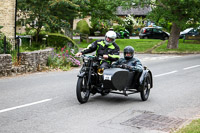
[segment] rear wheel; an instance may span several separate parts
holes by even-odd
[[[78,79],[76,91],[78,101],[82,104],[82,103],[86,103],[88,101],[90,94],[89,88],[87,88],[87,78],[85,77],[79,77]]]
[[[145,35],[144,39],[148,39],[147,35],[146,37]]]
[[[151,83],[151,79],[149,73],[147,73],[147,75],[145,79],[144,80],[144,88],[140,93],[141,98],[144,102],[145,101],[148,99],[150,93]]]

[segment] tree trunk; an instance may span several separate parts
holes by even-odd
[[[70,24],[70,28],[65,27],[65,36],[67,36],[71,38],[72,40],[73,38],[73,20],[72,18],[69,22]]]
[[[38,26],[38,28],[36,28],[36,42],[38,42],[39,38],[39,34],[41,30],[41,27],[43,26]]]
[[[177,49],[178,47],[179,39],[180,31],[181,31],[179,27],[177,25],[177,23],[176,25],[173,21],[172,26],[169,39],[167,47],[169,49]]]

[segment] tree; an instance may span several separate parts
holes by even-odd
[[[70,27],[70,20],[74,20],[72,19],[77,16],[80,6],[76,4],[69,0],[24,0],[18,0],[18,11],[23,13],[25,17],[20,19],[26,19],[26,23],[30,25],[31,27],[36,29],[36,42],[38,41],[38,37],[41,30],[42,26],[48,26],[52,33],[53,32],[61,30],[62,27]],[[36,25],[32,23],[35,21],[38,23]],[[79,0],[73,0],[77,2]]]
[[[153,20],[155,22],[159,22],[159,20],[163,20],[167,23],[171,23],[171,27],[169,40],[168,43],[167,48],[171,49],[175,49],[178,48],[178,42],[181,29],[182,30],[186,28],[189,26],[197,27],[198,23],[200,20],[199,16],[200,10],[200,1],[198,0],[154,0],[139,0],[141,1],[135,0],[133,0],[128,2],[135,3],[135,6],[139,6],[137,5],[144,6],[150,6],[152,7],[152,11],[149,15],[151,16],[149,18]]]
[[[41,0],[43,1],[37,0],[18,0],[18,11],[24,14],[22,18],[22,16],[19,16],[19,20],[21,19],[25,19],[26,20],[26,24],[29,24],[31,27],[36,29],[36,41],[38,41],[38,37],[42,27],[46,22],[48,18],[48,14],[50,14],[50,9],[49,11],[48,4],[49,0]],[[37,24],[34,23],[37,21]]]
[[[112,25],[113,21],[118,21],[118,23],[121,19],[116,15],[117,7],[121,5],[122,1],[120,0],[89,0],[89,3],[87,4],[87,8],[82,8],[81,11],[83,16],[91,16],[90,23],[91,21],[92,30],[96,31],[100,31],[102,33],[100,34],[105,34],[106,31],[107,33],[108,28]]]
[[[50,3],[50,7],[52,8],[50,8],[52,12],[52,14],[62,21],[64,21],[68,22],[68,24],[67,26],[63,26],[64,30],[65,28],[66,35],[72,38],[73,22],[74,19],[79,16],[83,16],[82,9],[87,9],[87,5],[89,2],[89,0],[51,0]]]

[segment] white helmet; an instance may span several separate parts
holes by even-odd
[[[105,42],[107,46],[109,44],[115,42],[115,40],[117,36],[115,32],[113,31],[108,31],[105,36]]]

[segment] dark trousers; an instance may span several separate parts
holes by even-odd
[[[100,68],[102,68],[106,69],[111,67],[111,65],[107,62],[104,61],[100,66]]]

